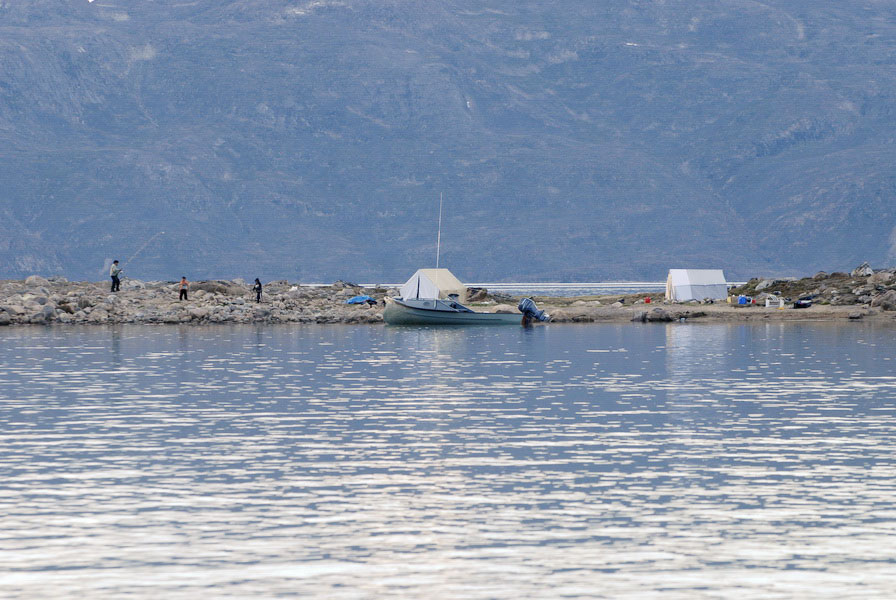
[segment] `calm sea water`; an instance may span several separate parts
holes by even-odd
[[[63,328],[7,328],[0,333],[0,592],[2,598],[213,598],[242,597],[391,598],[892,598],[896,592],[896,329],[858,324],[689,325],[607,325],[445,329],[330,326],[275,326]]]

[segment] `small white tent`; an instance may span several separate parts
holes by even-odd
[[[728,287],[722,270],[714,269],[669,269],[666,285],[666,300],[682,302],[692,300],[714,299],[723,300],[727,297]]]
[[[439,298],[447,298],[449,294],[457,294],[459,301],[464,302],[466,298],[466,287],[447,269],[441,268],[437,269],[419,269],[400,289],[400,294],[403,299],[416,298],[432,299]]]

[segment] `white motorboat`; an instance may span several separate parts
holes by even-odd
[[[416,298],[386,298],[386,306],[383,313],[383,318],[386,324],[394,325],[521,325],[523,317],[522,313],[517,314],[476,312],[452,299]]]

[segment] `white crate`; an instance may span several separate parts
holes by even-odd
[[[784,307],[784,299],[780,297],[776,296],[770,296],[765,298],[765,307],[782,308]]]

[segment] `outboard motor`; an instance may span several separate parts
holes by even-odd
[[[550,316],[542,310],[538,310],[536,303],[530,298],[522,298],[518,305],[518,310],[524,315],[524,319],[543,321],[550,321]]]

